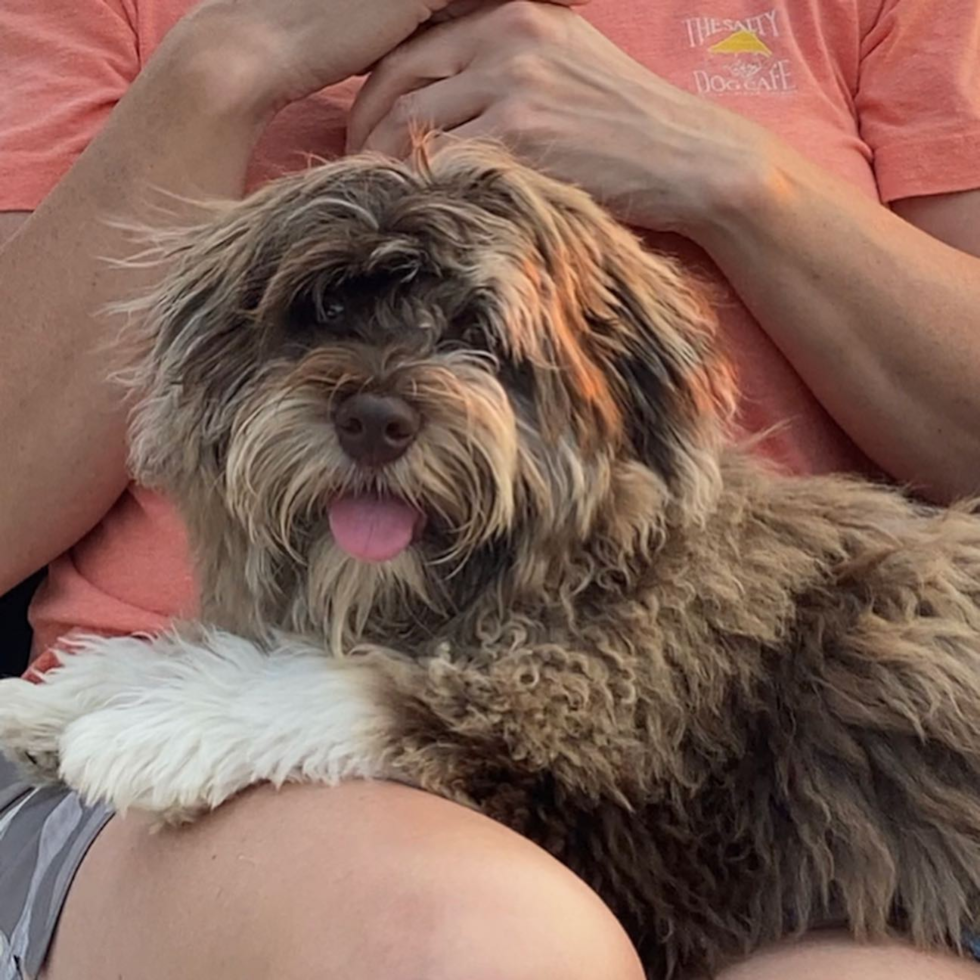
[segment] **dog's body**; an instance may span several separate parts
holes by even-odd
[[[368,160],[337,164],[278,184],[225,213],[172,250],[175,270],[151,301],[134,436],[136,474],[172,494],[187,518],[202,583],[202,626],[152,640],[88,640],[39,686],[13,680],[0,686],[0,739],[9,752],[97,798],[179,819],[216,805],[255,781],[399,779],[480,809],[540,843],[592,884],[630,930],[651,977],[691,975],[793,932],[837,922],[866,937],[898,928],[926,946],[953,946],[980,916],[980,523],[967,505],[940,512],[855,480],[779,476],[724,441],[732,401],[730,377],[712,342],[710,316],[666,259],[650,256],[585,198],[485,150],[456,149],[417,169]]]

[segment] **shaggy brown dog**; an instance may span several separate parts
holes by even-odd
[[[173,272],[150,300],[133,447],[137,477],[173,496],[188,523],[202,587],[202,620],[252,643],[272,665],[296,635],[315,651],[318,669],[353,678],[363,726],[338,737],[308,704],[294,706],[302,724],[275,744],[335,739],[323,768],[301,751],[275,766],[249,753],[246,736],[223,746],[220,777],[192,753],[177,761],[200,776],[196,789],[166,797],[160,772],[142,798],[92,777],[94,763],[69,765],[70,740],[59,742],[65,777],[94,795],[163,811],[215,804],[250,781],[371,775],[403,780],[479,809],[532,838],[582,876],[610,904],[638,946],[650,977],[691,976],[764,943],[826,923],[844,922],[860,938],[898,929],[925,946],[955,946],[980,913],[980,526],[966,505],[939,512],[862,481],[778,476],[725,440],[733,408],[732,374],[715,347],[712,314],[668,258],[648,253],[582,193],[540,176],[487,147],[457,147],[411,165],[358,157],[277,182],[168,245]],[[221,646],[217,632],[204,634],[196,649]],[[227,759],[249,759],[230,777]]]

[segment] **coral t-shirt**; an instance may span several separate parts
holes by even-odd
[[[879,201],[980,187],[980,2],[969,0],[594,0],[581,13],[631,56],[672,83],[737,111],[772,129],[809,158]],[[69,169],[168,30],[191,5],[191,0],[4,0],[0,8],[0,210],[32,210]],[[174,615],[194,612],[194,589],[182,526],[166,500],[133,485],[94,531],[53,564],[31,613],[41,649],[75,626],[117,633],[161,628]],[[683,243],[682,255],[717,279],[723,336],[740,372],[744,423],[750,430],[787,422],[770,450],[794,471],[874,470],[869,461],[832,420],[703,254]],[[299,167],[309,152],[329,159],[342,151],[346,113],[359,83],[353,80],[286,109],[271,125],[253,158],[250,186]]]

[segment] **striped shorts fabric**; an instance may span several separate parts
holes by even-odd
[[[0,980],[34,980],[43,964],[73,877],[90,846],[112,815],[109,808],[84,806],[76,794],[62,787],[33,788],[20,781],[13,765],[0,754]]]

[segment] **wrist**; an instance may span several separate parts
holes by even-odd
[[[231,44],[219,48],[203,43],[206,37],[180,23],[171,31],[117,105],[106,126],[81,160],[90,160],[89,175],[112,199],[110,208],[121,204],[118,195],[133,194],[142,200],[151,186],[191,198],[238,198],[245,192],[249,162],[262,132],[279,107],[269,90],[256,82],[257,72],[250,57]],[[112,182],[105,182],[105,174],[113,174]],[[223,56],[231,48],[232,57]]]
[[[798,193],[797,187],[800,170],[794,161],[789,159],[793,152],[769,135],[753,140],[750,144],[729,150],[722,158],[715,161],[705,160],[700,177],[693,181],[692,201],[681,232],[710,252],[713,245],[723,241],[737,240],[758,231],[762,227],[776,224],[793,209]]]
[[[170,32],[144,70],[147,80],[163,86],[189,110],[260,133],[277,112],[290,102],[269,65],[275,62],[268,41],[263,40],[259,29],[213,12],[205,7],[185,16]]]

